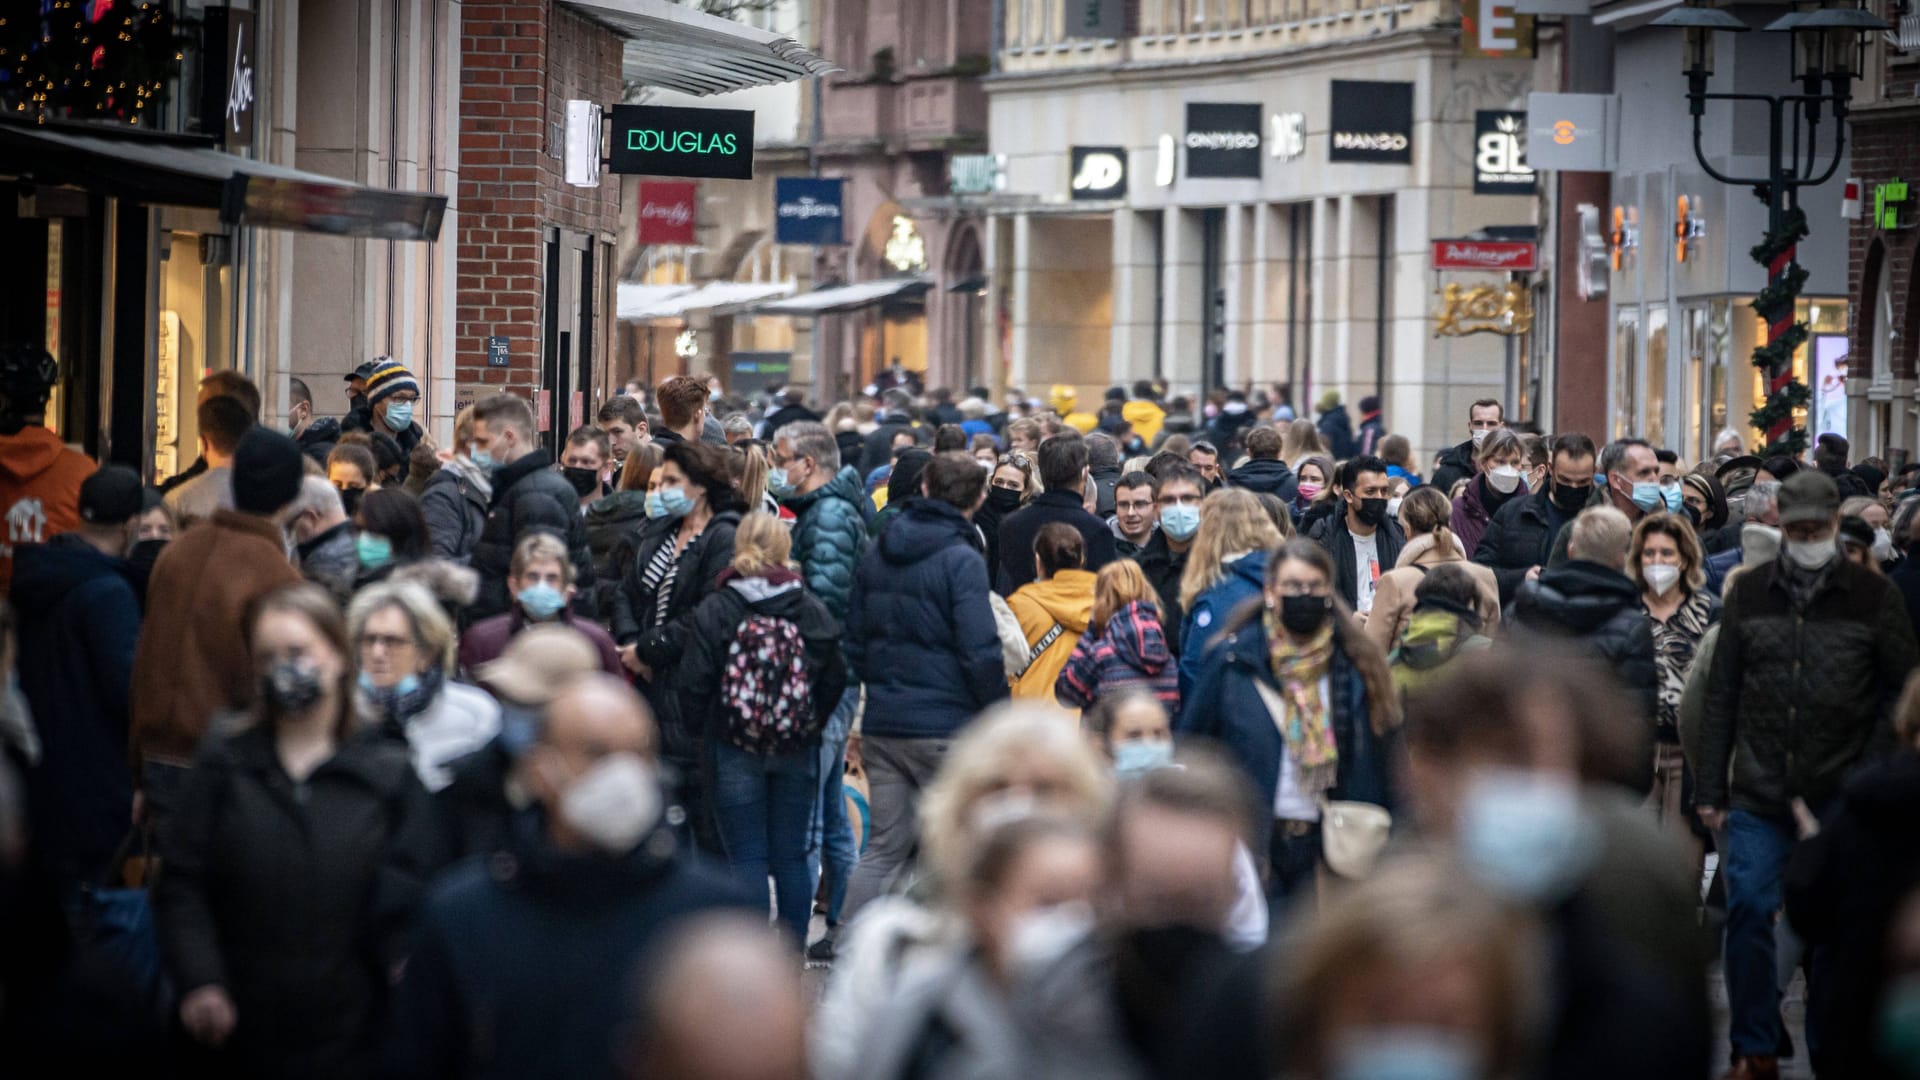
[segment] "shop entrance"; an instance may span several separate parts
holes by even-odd
[[[584,233],[559,228],[549,229],[545,247],[546,301],[542,331],[543,353],[540,400],[536,411],[543,442],[558,457],[565,436],[591,414],[594,267],[592,238]]]

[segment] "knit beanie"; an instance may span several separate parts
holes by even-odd
[[[287,436],[256,425],[245,433],[236,445],[230,470],[235,509],[257,515],[272,515],[290,503],[299,495],[304,474],[304,456],[295,442]]]
[[[376,406],[384,399],[404,390],[410,390],[417,396],[420,392],[419,384],[413,375],[396,360],[386,359],[376,363],[367,377],[367,386],[366,390],[369,408]]]

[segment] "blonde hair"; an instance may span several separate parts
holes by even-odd
[[[1626,572],[1636,583],[1644,585],[1641,560],[1647,538],[1655,532],[1671,538],[1678,549],[1682,561],[1683,579],[1689,593],[1699,592],[1704,586],[1706,577],[1702,550],[1689,521],[1675,514],[1662,512],[1645,516],[1633,530],[1626,560]]]
[[[1312,419],[1301,417],[1291,422],[1282,433],[1281,459],[1291,464],[1300,457],[1314,455],[1327,455],[1329,451]]]
[[[734,555],[730,566],[736,573],[748,577],[764,576],[771,569],[786,567],[790,564],[791,546],[791,531],[776,517],[763,511],[755,511],[745,515],[737,526],[734,538]]]
[[[1435,550],[1453,552],[1463,559],[1467,556],[1463,547],[1449,526],[1453,506],[1445,495],[1428,484],[1411,490],[1403,499],[1401,509],[1409,539],[1419,535],[1432,535]]]
[[[357,643],[363,634],[367,623],[373,615],[390,607],[399,609],[408,617],[418,648],[438,665],[443,674],[450,674],[454,668],[457,639],[451,620],[426,586],[414,581],[386,581],[367,586],[354,596],[347,610],[350,641]],[[354,666],[358,667],[357,652]]]
[[[474,424],[472,404],[458,411],[454,420],[453,431],[454,449],[463,452],[470,446]]]
[[[1093,823],[1103,818],[1114,792],[1111,771],[1070,718],[1051,704],[1011,701],[990,708],[965,727],[949,750],[935,779],[925,790],[920,807],[921,840],[928,865],[937,881],[960,881],[980,839],[980,825],[972,813],[981,798],[1006,789],[1010,773],[1030,774],[1037,769],[1049,769],[1054,786],[1048,797],[1047,811]]]
[[[852,430],[855,423],[855,414],[853,404],[842,400],[831,407],[822,422],[831,431],[837,433],[843,430]]]
[[[733,448],[736,468],[730,471],[735,473],[735,484],[746,507],[757,508],[763,505],[767,489],[767,479],[772,465],[767,450],[752,443],[745,443]]]
[[[1131,559],[1119,559],[1104,566],[1097,573],[1089,629],[1097,633],[1104,631],[1109,620],[1129,603],[1140,601],[1158,608],[1159,596],[1138,563]]]
[[[1279,546],[1284,539],[1256,496],[1244,489],[1226,488],[1207,495],[1201,506],[1201,518],[1181,580],[1180,598],[1183,608],[1190,608],[1199,596],[1225,577],[1225,559],[1253,551],[1265,551]]]
[[[663,453],[659,444],[650,441],[634,445],[630,448],[618,482],[618,490],[645,492],[648,488],[652,476],[663,461]]]

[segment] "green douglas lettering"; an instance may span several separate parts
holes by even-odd
[[[699,154],[719,153],[732,156],[738,152],[737,137],[731,133],[704,133],[692,131],[671,132],[655,129],[638,128],[627,131],[626,148],[632,151]]]

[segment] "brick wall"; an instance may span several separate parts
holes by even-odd
[[[619,229],[619,184],[606,182],[598,189],[573,188],[564,183],[563,145],[566,101],[579,98],[609,105],[619,100],[621,41],[611,32],[545,0],[468,4],[462,6],[457,260],[456,371],[464,399],[476,383],[531,395],[539,384],[544,277],[543,228],[559,224],[609,238]],[[510,368],[486,367],[486,339],[493,334],[509,337]]]
[[[1906,180],[1912,192],[1920,192],[1920,143],[1913,136],[1920,123],[1920,65],[1908,64],[1889,67],[1885,100],[1898,105],[1865,107],[1851,115],[1851,173],[1861,181],[1862,214],[1850,224],[1850,295],[1854,313],[1849,375],[1858,378],[1870,377],[1873,358],[1872,340],[1881,330],[1877,296],[1881,285],[1889,288],[1894,324],[1900,333],[1892,359],[1895,378],[1913,378],[1920,335],[1920,305],[1913,304],[1916,264],[1920,259],[1920,228],[1912,224],[1891,232],[1874,228],[1871,218],[1874,185],[1894,179]],[[1868,280],[1869,254],[1876,242],[1882,247],[1877,282]],[[1920,219],[1914,197],[1899,211],[1903,224]]]

